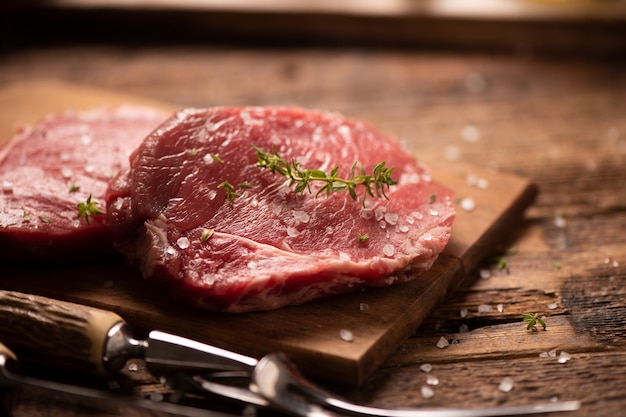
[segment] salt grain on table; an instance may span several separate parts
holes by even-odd
[[[420,365],[420,370],[423,372],[427,373],[431,372],[432,368],[432,365],[428,363],[423,363],[425,364]]]
[[[513,379],[509,377],[505,377],[500,383],[498,387],[499,390],[503,392],[509,392],[513,389],[514,385],[514,383]]]
[[[422,386],[420,390],[421,394],[424,399],[427,399],[432,398],[435,394],[434,390],[431,388],[427,386]]]
[[[571,358],[571,355],[566,352],[562,351],[561,351],[557,361],[559,362],[557,363],[564,363],[568,362]]]
[[[493,310],[492,306],[484,304],[478,306],[478,312],[481,313],[489,313],[493,311]]]
[[[439,384],[439,380],[436,376],[432,375],[428,375],[426,379],[426,383],[429,385],[435,386]]]
[[[441,349],[445,348],[450,345],[449,344],[448,340],[444,337],[442,336],[437,343],[437,345],[436,346]]]

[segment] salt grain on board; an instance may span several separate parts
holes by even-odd
[[[340,332],[340,339],[346,342],[353,342],[354,338],[354,337],[353,333],[349,330],[345,329],[341,329]]]
[[[470,197],[466,197],[461,200],[460,205],[462,209],[468,212],[470,212],[474,210],[476,206],[476,205],[475,201],[471,198]]]

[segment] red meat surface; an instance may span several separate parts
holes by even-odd
[[[132,106],[121,106],[113,108],[99,108],[82,112],[71,111],[47,116],[31,127],[23,127],[0,151],[0,258],[4,259],[35,262],[40,261],[73,262],[109,256],[115,253],[104,216],[92,216],[87,224],[85,217],[77,218],[77,205],[92,195],[92,200],[99,203],[98,208],[103,211],[105,195],[109,180],[123,168],[127,168],[129,155],[151,131],[166,119],[167,115],[151,108]]]
[[[361,122],[332,113],[278,107],[256,108],[185,109],[175,114],[149,136],[132,155],[130,169],[119,175],[107,194],[108,222],[119,250],[138,265],[146,279],[162,286],[176,298],[197,307],[218,311],[239,312],[274,309],[331,295],[353,291],[363,286],[384,286],[413,279],[431,266],[448,242],[455,212],[452,206],[450,190],[432,180],[426,169],[393,138]],[[312,193],[297,194],[284,177],[257,166],[257,153],[253,145],[268,152],[275,150],[287,161],[298,161],[302,168],[323,170],[328,173],[337,165],[339,177],[349,177],[351,165],[356,161],[369,174],[375,164],[385,161],[387,167],[395,167],[391,177],[398,183],[386,191],[388,199],[371,197],[361,200],[362,189],[357,189],[359,199],[355,201],[345,192],[315,195],[321,185],[312,184]],[[219,185],[226,181],[233,186],[236,196],[229,202],[224,188]]]

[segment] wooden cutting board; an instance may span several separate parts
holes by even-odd
[[[457,204],[458,213],[450,243],[431,270],[411,282],[380,289],[371,289],[274,311],[233,315],[199,311],[175,304],[143,281],[138,272],[117,260],[70,267],[46,267],[16,266],[4,267],[0,277],[0,288],[33,293],[116,311],[131,324],[139,337],[153,329],[171,332],[257,357],[273,351],[284,351],[307,376],[340,384],[357,385],[363,382],[419,325],[455,285],[502,241],[535,198],[537,188],[526,179],[506,174],[490,172],[482,168],[449,163],[428,164],[432,170],[435,179],[453,189],[459,200],[470,196],[475,202],[475,210],[465,211]],[[33,81],[0,88],[0,140],[5,141],[17,124],[34,122],[49,112],[93,107],[98,105],[128,103],[153,105],[166,109],[174,109],[170,105],[91,88],[45,81]],[[488,181],[488,186],[485,190],[468,183],[468,174]],[[355,338],[350,343],[340,337],[341,329],[350,330]]]

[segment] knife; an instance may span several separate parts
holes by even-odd
[[[2,343],[0,343],[0,389],[11,388],[21,389],[28,395],[34,395],[40,398],[49,399],[56,403],[66,404],[74,408],[79,407],[87,412],[91,410],[106,412],[115,415],[142,417],[232,417],[235,415],[177,404],[121,396],[95,389],[77,386],[28,376],[15,371],[18,366],[16,355]]]
[[[337,412],[369,417],[467,417],[521,415],[576,410],[580,408],[580,401],[568,401],[535,405],[476,409],[380,409],[347,402],[325,391],[303,377],[283,354],[270,353],[259,360],[182,337],[154,330],[143,341],[133,338],[128,324],[115,313],[94,308],[22,293],[0,290],[0,321],[4,324],[0,329],[0,336],[33,353],[45,351],[47,358],[54,357],[64,361],[68,369],[114,372],[124,366],[127,360],[134,357],[143,358],[150,372],[159,376],[185,374],[208,392],[257,405],[265,406],[299,416],[330,416],[329,408]],[[205,379],[204,376],[221,373],[248,377],[248,389],[241,390]]]
[[[146,339],[137,339],[133,337],[130,325],[116,313],[87,306],[14,291],[0,290],[0,339],[24,360],[30,363],[48,364],[53,362],[55,367],[70,371],[106,375],[120,371],[130,358],[140,358],[145,360],[150,371],[158,375],[181,372],[196,373],[227,371],[250,373],[257,363],[255,359],[213,346],[158,331],[151,331]]]

